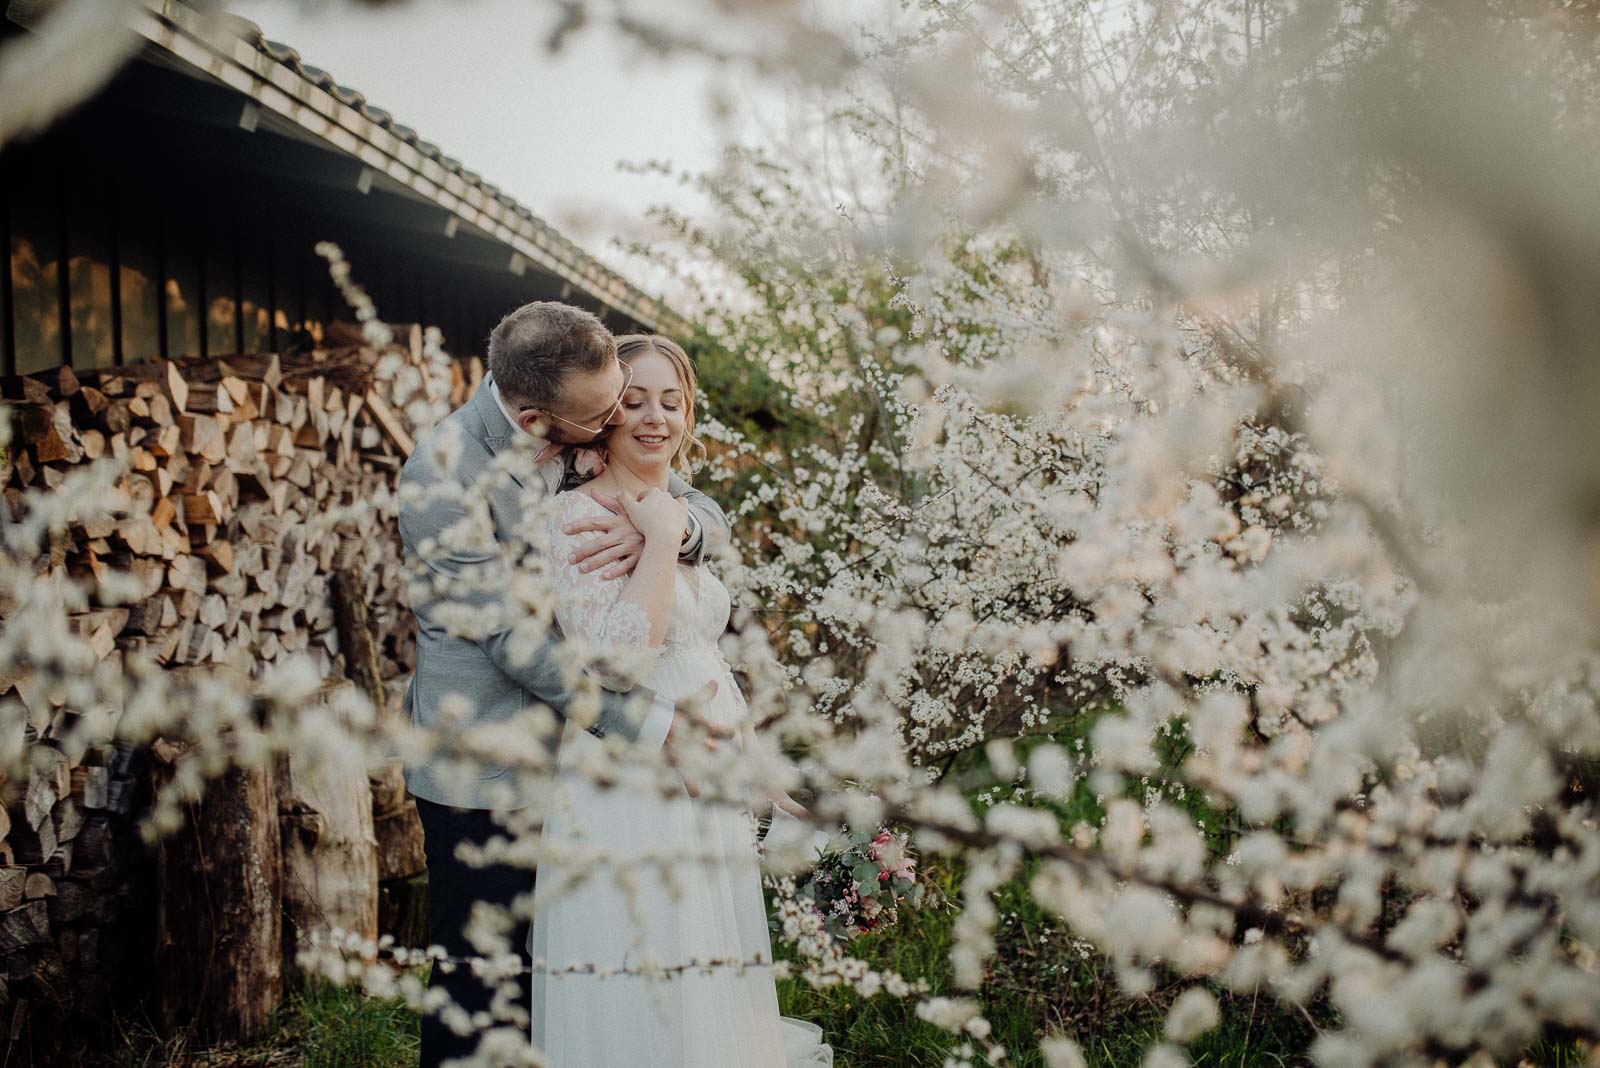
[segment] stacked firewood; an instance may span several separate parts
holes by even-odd
[[[162,664],[224,663],[240,652],[259,665],[302,651],[328,664],[337,641],[330,594],[310,578],[329,569],[344,545],[384,547],[373,513],[338,531],[308,521],[320,511],[361,501],[376,482],[393,479],[411,437],[371,385],[371,372],[352,352],[286,373],[278,356],[222,359],[201,364],[141,365],[100,372],[91,386],[65,368],[51,385],[32,378],[19,379],[23,403],[15,406],[14,426],[26,448],[15,451],[6,495],[16,509],[22,486],[59,484],[67,465],[109,454],[127,459],[131,471],[121,484],[129,499],[129,515],[87,525],[55,548],[51,565],[97,573],[108,567],[135,575],[143,582],[145,598],[132,609],[103,609],[76,621],[107,656],[115,646],[144,649]],[[392,619],[401,582],[397,557],[357,559],[379,626]]]
[[[14,437],[0,462],[4,520],[16,521],[25,507],[24,489],[55,489],[74,465],[113,455],[129,468],[117,487],[126,510],[79,524],[55,538],[33,566],[90,579],[111,570],[134,576],[143,587],[137,601],[78,612],[69,621],[102,661],[116,666],[136,652],[181,672],[225,670],[254,674],[295,653],[310,657],[330,680],[349,678],[392,715],[412,659],[413,637],[393,519],[361,505],[394,488],[415,433],[377,367],[385,355],[423,364],[421,329],[401,326],[388,353],[363,345],[355,327],[340,327],[313,351],[141,364],[76,373],[69,368],[0,382]],[[148,764],[157,770],[183,757],[183,741],[158,742],[147,752],[105,747],[70,753],[61,743],[80,714],[25,671],[0,672],[0,699],[25,706],[32,768],[25,783],[0,783],[0,1004],[0,1046],[25,1026],[28,1000],[73,1000],[81,1010],[98,1011],[130,926],[165,926],[172,907],[159,901],[171,867],[129,858]],[[384,881],[388,920],[415,928],[418,907],[408,889],[422,870],[419,829],[395,767],[362,787],[368,810],[353,839],[377,850],[371,868]],[[295,861],[301,883],[316,861],[305,841],[307,784],[280,773],[280,782],[254,783],[275,836],[281,823]],[[479,360],[454,365],[451,404],[463,403],[483,375]],[[244,796],[215,800],[210,809],[227,812]],[[15,608],[0,590],[0,627]],[[207,830],[195,822],[185,830],[201,838]]]
[[[137,878],[130,878],[128,821],[134,807],[143,761],[140,752],[120,744],[74,766],[61,752],[41,747],[42,759],[25,781],[19,813],[0,809],[0,828],[5,831],[0,872],[0,990],[8,994],[14,986],[41,992],[71,990],[75,1003],[103,1004],[110,994],[114,974],[137,939],[121,938],[114,924],[134,911],[144,887]],[[3,1000],[9,1011],[0,1018],[0,1039],[21,1038],[29,1007],[26,993]]]

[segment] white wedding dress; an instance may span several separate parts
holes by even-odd
[[[574,770],[603,743],[569,723],[561,741],[557,779],[543,831],[543,842],[563,849],[641,859],[618,867],[546,860],[537,870],[534,918],[529,946],[533,958],[532,1039],[557,1068],[827,1068],[834,1060],[816,1025],[779,1016],[752,818],[741,810],[699,804],[684,791],[665,799],[642,768],[632,777],[624,769],[615,788],[599,789]],[[719,693],[702,712],[711,721],[731,728],[745,715],[744,701],[716,644],[729,621],[729,592],[708,568],[680,565],[665,646],[640,682],[672,701],[701,691],[716,679]],[[561,526],[603,508],[580,490],[558,496],[550,526],[556,574],[557,617],[565,634],[599,649],[643,649],[648,643],[648,622],[638,607],[618,601],[626,580],[603,580],[565,563],[582,536],[564,535]],[[671,970],[683,965],[715,960],[764,962],[752,967]],[[697,860],[655,866],[644,858],[695,853]],[[629,972],[654,964],[669,970],[652,977]]]

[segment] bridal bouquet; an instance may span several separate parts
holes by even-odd
[[[900,906],[920,907],[933,886],[917,873],[915,859],[907,847],[908,836],[884,829],[871,836],[844,831],[832,841],[844,847],[825,850],[797,891],[796,897],[823,917],[824,929],[834,936],[848,938],[889,926],[898,919]]]

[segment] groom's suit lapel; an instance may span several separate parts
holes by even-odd
[[[474,411],[485,444],[491,455],[497,455],[507,448],[513,447],[513,436],[521,433],[506,418],[495,399],[491,390],[492,375],[486,375],[470,399],[470,404]],[[520,488],[526,489],[529,474],[538,475],[531,462],[532,456],[530,451],[528,465],[514,464],[507,467],[507,472]],[[543,488],[542,475],[539,484]]]

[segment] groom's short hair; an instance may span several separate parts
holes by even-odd
[[[488,345],[488,366],[500,391],[510,405],[547,408],[560,401],[567,376],[602,370],[616,360],[616,344],[612,335],[595,315],[579,307],[552,301],[536,301],[524,305],[505,316],[490,334]]]

